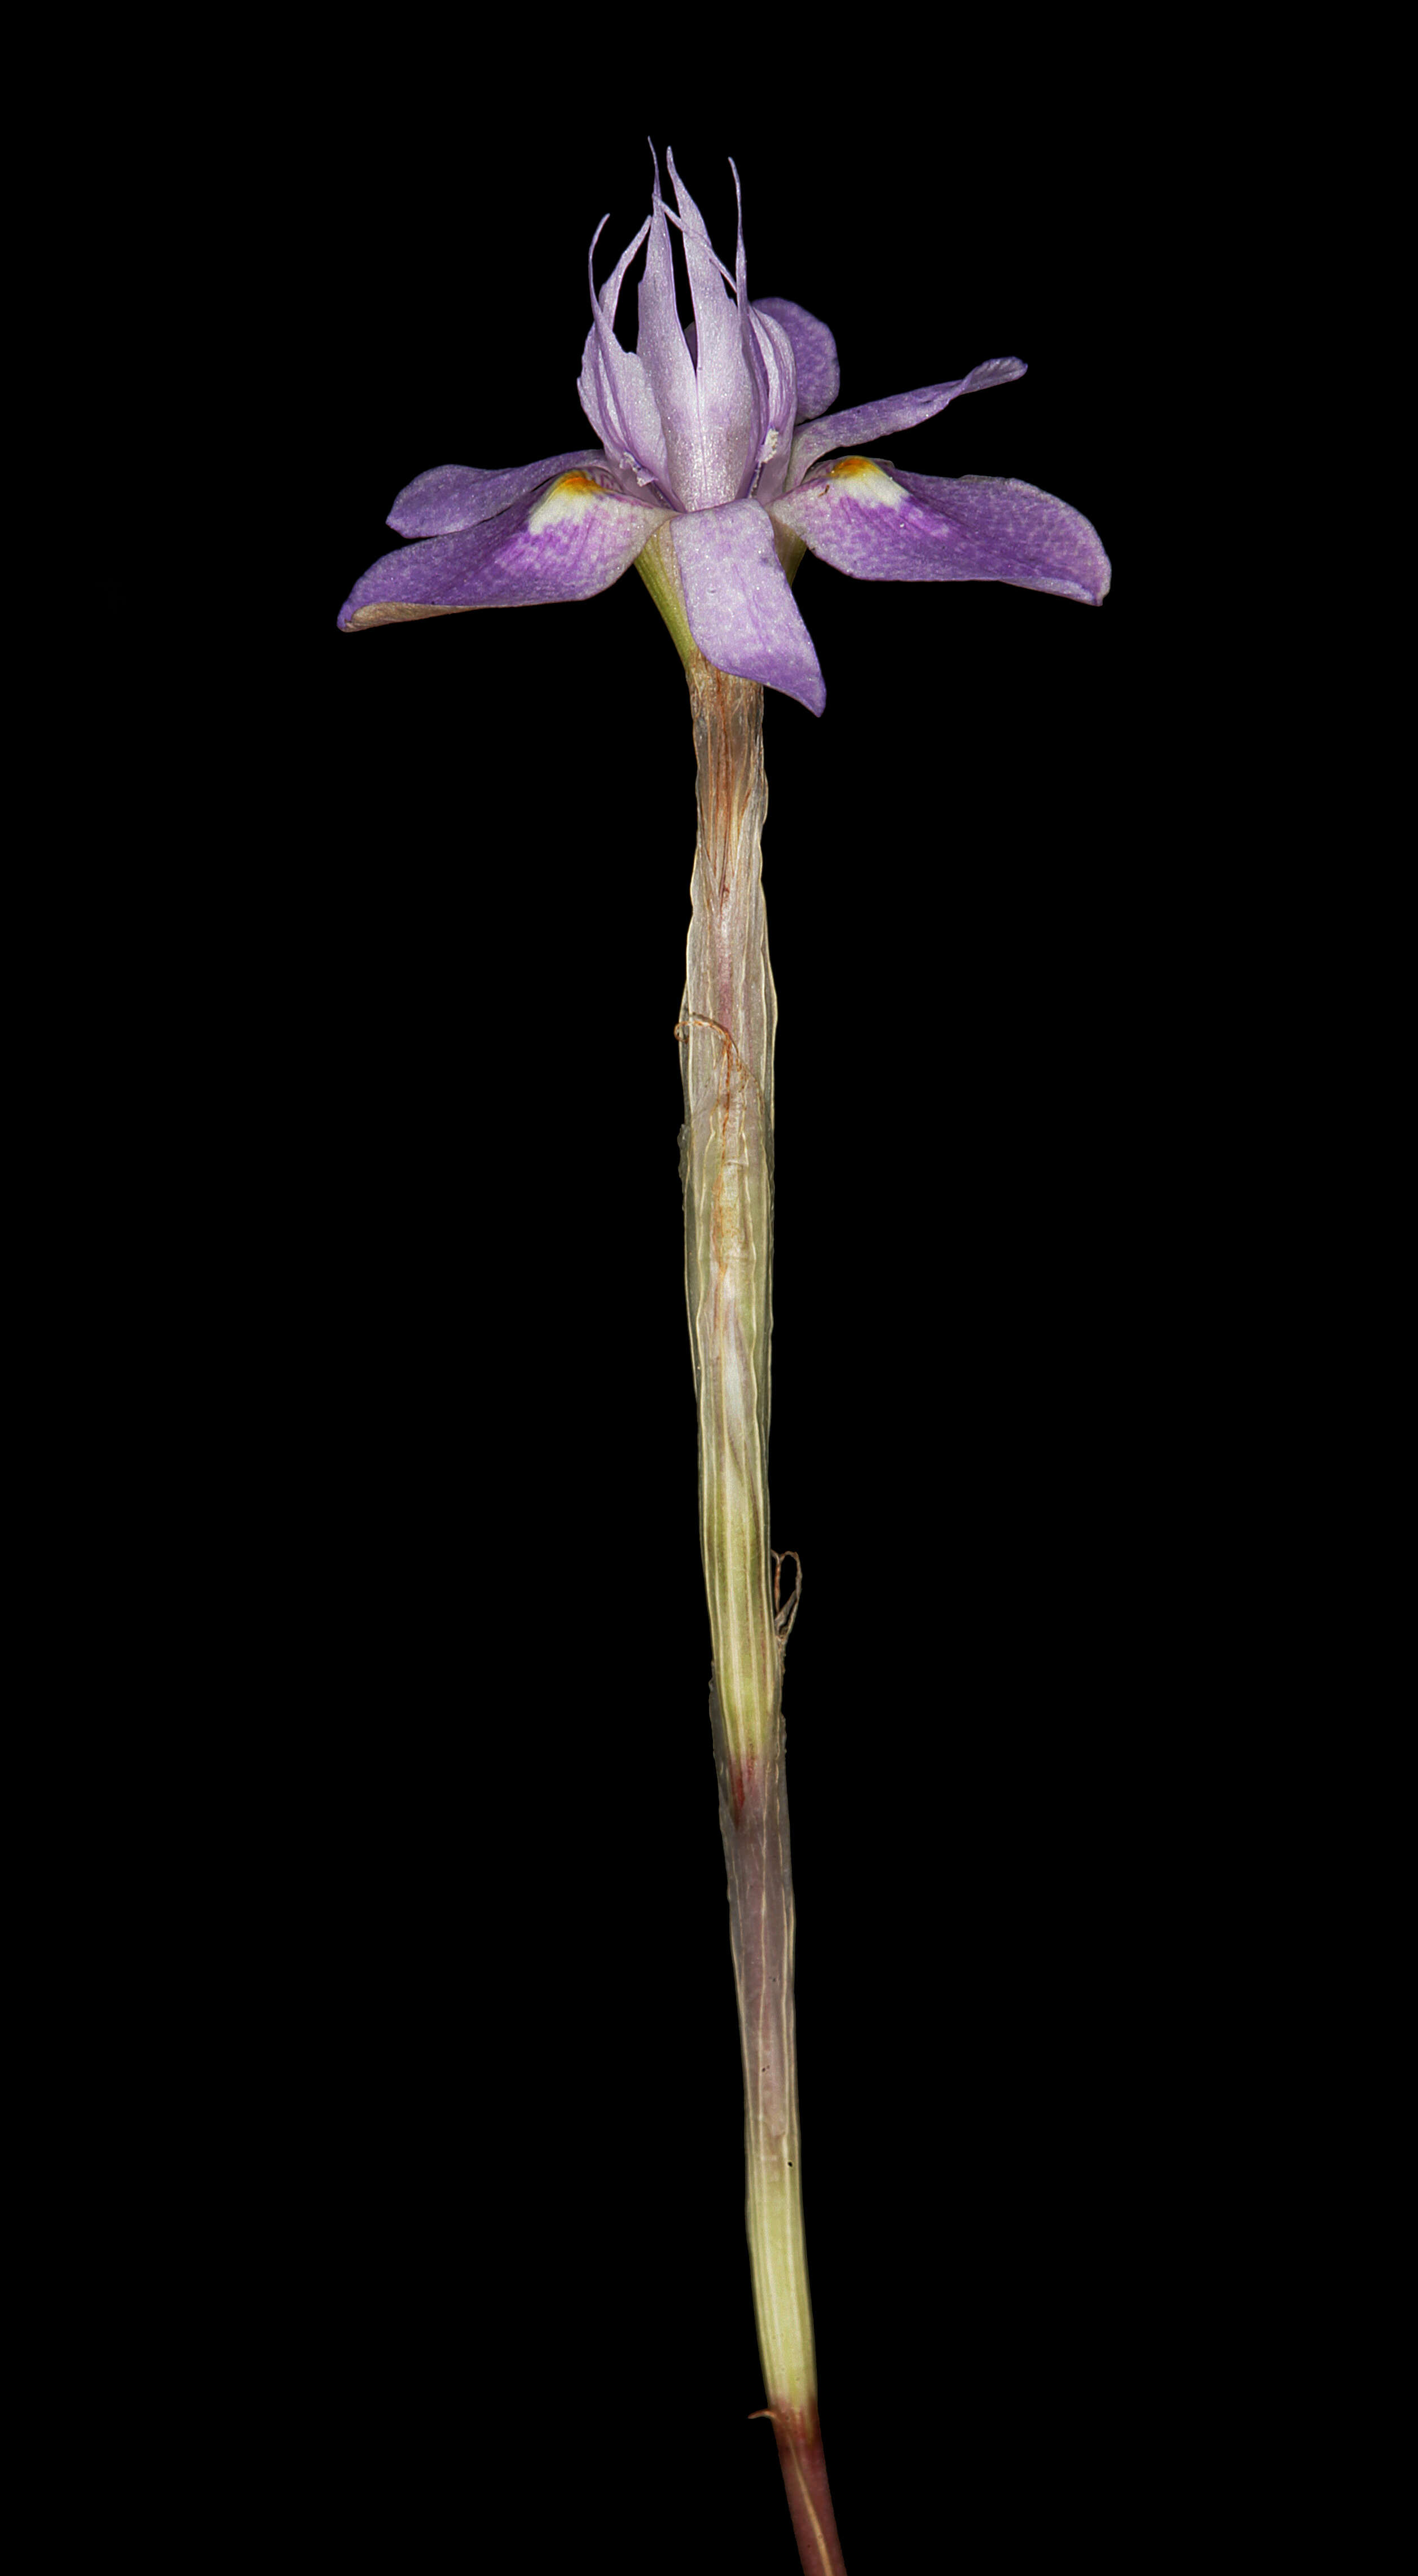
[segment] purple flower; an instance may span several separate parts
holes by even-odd
[[[734,276],[714,254],[701,216],[668,155],[678,214],[663,205],[656,161],[652,211],[598,296],[589,259],[593,325],[585,343],[578,393],[601,445],[501,471],[448,465],[421,474],[396,499],[388,524],[415,543],[381,557],[357,583],[337,621],[345,631],[476,608],[586,598],[612,585],[638,560],[668,623],[720,669],[783,691],[820,714],[826,687],[790,585],[805,548],[847,573],[868,580],[992,579],[1097,604],[1109,589],[1110,565],[1091,523],[1061,501],[1016,479],[924,477],[854,452],[860,443],[914,427],[963,394],[1023,376],[1019,359],[989,360],[961,379],[831,413],[840,380],[834,339],[824,324],[781,297],[749,304],[740,209]],[[648,235],[636,353],[621,348],[613,328],[626,271]],[[669,223],[681,230],[695,320],[687,331],[678,321]]]

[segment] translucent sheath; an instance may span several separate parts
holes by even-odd
[[[746,2215],[759,2343],[767,2395],[802,2563],[809,2576],[844,2576],[818,2430],[815,2357],[803,2227],[793,1992],[794,1922],[782,1720],[782,1643],[770,1544],[767,1469],[770,1399],[773,1053],[776,1011],[761,883],[760,838],[767,800],[762,747],[763,689],[711,667],[691,646],[686,653],[698,770],[698,834],[680,1035],[685,1098],[682,1146],[688,1315],[698,1408],[700,1524],[714,1660],[710,1702],[740,2018],[745,2093]]]

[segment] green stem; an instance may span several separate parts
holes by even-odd
[[[685,1122],[682,1137],[688,1313],[699,1417],[701,1536],[713,1649],[711,1711],[743,2050],[748,2233],[760,2356],[802,2566],[809,2576],[846,2576],[823,2463],[803,2222],[793,1989],[794,1922],[782,1720],[782,1657],[770,1545],[767,1470],[770,1400],[773,1048],[776,1013],[761,883],[760,838],[767,800],[762,747],[763,689],[709,666],[690,643],[686,652],[698,770],[698,833],[685,993],[677,1032],[683,1047]]]

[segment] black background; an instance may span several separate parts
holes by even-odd
[[[1158,501],[1172,434],[1149,332],[1176,293],[1149,175],[1102,130],[1095,65],[1022,51],[1002,118],[969,58],[923,61],[886,23],[843,44],[800,30],[742,109],[735,85],[620,82],[620,43],[565,29],[493,71],[451,46],[302,106],[290,150],[319,148],[328,181],[294,226],[278,297],[273,427],[294,428],[299,475],[279,537],[280,636],[255,683],[285,764],[269,836],[229,885],[229,944],[245,963],[243,1074],[231,1119],[234,1440],[266,1477],[244,1564],[281,1714],[233,1756],[233,1797],[250,1819],[254,2266],[273,2253],[275,2392],[257,2427],[304,2479],[310,2532],[373,2563],[788,2569],[793,2551],[758,2373],[743,2226],[738,2046],[710,1741],[677,1168],[679,1003],[694,835],[694,765],[682,671],[637,578],[589,602],[336,634],[399,488],[435,463],[516,464],[592,440],[576,400],[594,226],[602,277],[648,210],[652,132],[733,257],[732,151],[742,179],[750,293],[790,295],[833,327],[847,406],[1018,353],[1030,373],[880,447],[920,472],[1017,474],[1092,518],[1115,568],[1101,611],[998,585],[870,586],[807,560],[794,589],[828,685],[822,718],[769,693],[764,875],[779,992],[772,1535],[805,1565],[787,1680],[807,2220],[829,2471],[853,2576],[934,2564],[963,2533],[971,2566],[1015,2566],[1066,2528],[1104,2565],[1159,2563],[1184,2522],[1198,2412],[1184,2351],[1206,2293],[1206,2152],[1183,2101],[1203,1919],[1184,1854],[1203,1685],[1196,1604],[1232,1579],[1196,1525],[1192,1477],[1207,1435],[1209,1270],[1188,1221],[1210,1074],[1192,963],[1219,897],[1181,824],[1204,691],[1170,595],[1185,534]],[[861,72],[863,115],[815,112]]]

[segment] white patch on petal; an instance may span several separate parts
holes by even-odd
[[[572,470],[560,476],[529,515],[526,532],[536,536],[552,526],[580,521],[604,497],[602,488],[581,470]]]
[[[828,469],[830,479],[844,487],[854,501],[870,507],[903,508],[908,497],[903,487],[899,486],[871,459],[861,456],[848,456],[832,462]]]

